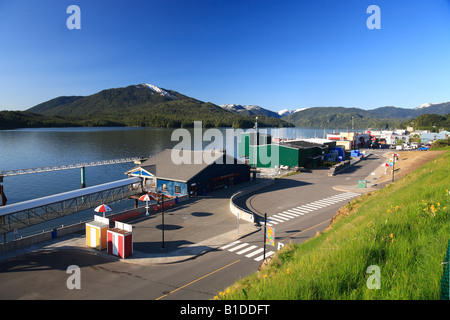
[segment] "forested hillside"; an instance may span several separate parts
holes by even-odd
[[[176,128],[193,126],[194,121],[202,121],[204,127],[224,127],[247,128],[254,126],[255,116],[239,114],[226,110],[210,102],[204,102],[184,95],[174,91],[160,88],[147,84],[141,84],[121,88],[107,89],[86,97],[75,96],[55,98],[31,108],[24,112],[17,112],[13,113],[1,112],[0,128],[40,127],[57,126],[128,126]],[[260,115],[257,126],[264,127],[288,127],[294,125],[283,120]]]

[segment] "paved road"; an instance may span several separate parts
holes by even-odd
[[[60,249],[29,253],[9,259],[0,263],[0,299],[96,299],[207,300],[237,280],[256,271],[261,263],[261,252],[263,236],[262,231],[252,227],[252,233],[237,240],[233,238],[216,249],[203,254],[194,259],[182,262],[162,265],[143,265],[113,260],[87,252]],[[325,228],[339,207],[350,201],[361,191],[355,188],[358,180],[367,177],[380,166],[376,158],[372,155],[369,159],[363,160],[346,172],[329,179],[327,171],[320,169],[302,173],[280,180],[275,184],[245,198],[241,203],[259,214],[267,213],[271,224],[276,229],[276,242],[303,242]],[[81,289],[68,290],[66,283],[70,275],[66,272],[69,265],[76,265],[80,267]],[[184,210],[178,217],[190,223],[191,214]],[[236,223],[235,218],[231,217],[222,221],[227,224]],[[199,209],[195,211],[200,216],[212,212]],[[275,251],[276,247],[267,247],[267,255]],[[141,252],[146,250],[141,243]],[[174,227],[170,232],[177,232]]]

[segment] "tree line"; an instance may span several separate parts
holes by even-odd
[[[104,114],[89,115],[88,117],[52,116],[37,114],[24,111],[0,111],[0,129],[4,129],[50,127],[116,127],[120,126],[137,127],[189,128],[194,126],[194,121],[202,121],[204,127],[219,127],[250,128],[254,126],[255,120],[254,116],[248,116],[233,114],[216,116],[206,113],[202,114],[198,113],[157,113],[141,112],[125,114],[119,112],[115,112]],[[282,120],[265,116],[259,116],[258,121],[258,127],[293,127],[294,125]]]

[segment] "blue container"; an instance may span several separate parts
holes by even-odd
[[[360,154],[359,150],[351,150],[351,157],[359,157],[361,156],[361,152]]]

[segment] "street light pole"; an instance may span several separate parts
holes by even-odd
[[[267,218],[267,213],[264,213],[264,248],[263,261],[265,261],[266,251],[266,236],[267,228],[266,230]]]
[[[164,232],[165,232],[164,219],[165,208],[164,207],[164,194],[162,194],[162,248],[160,249],[165,249]]]
[[[162,214],[162,241],[161,250],[164,250],[165,248],[164,231],[165,231],[164,222],[164,194],[160,193],[162,192],[157,192],[161,195],[161,202],[162,208],[161,212]]]
[[[257,167],[257,163],[258,147],[258,117],[256,117],[255,124],[254,129],[255,127],[255,131],[254,148],[254,165],[255,171]]]
[[[395,166],[396,154],[393,155],[393,159],[392,174],[392,182],[394,182],[394,176]]]

